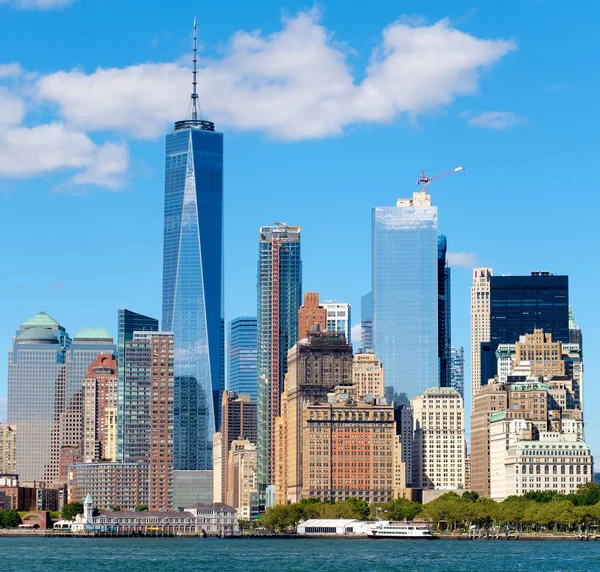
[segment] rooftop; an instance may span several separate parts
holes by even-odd
[[[17,336],[15,340],[17,344],[32,343],[37,343],[58,344],[59,342],[55,335],[49,329],[41,327],[35,327],[31,328],[27,328]]]
[[[114,343],[114,340],[110,333],[104,328],[95,328],[83,327],[75,337],[73,341],[88,341],[92,340],[99,341],[104,341]]]
[[[60,327],[59,323],[57,322],[45,312],[42,311],[37,314],[24,322],[20,325],[20,329],[25,330],[23,329],[37,328],[56,329]]]

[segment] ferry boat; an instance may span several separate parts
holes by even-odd
[[[433,532],[430,526],[424,524],[420,524],[405,522],[380,521],[373,524],[368,524],[363,527],[363,531],[366,533],[368,538],[375,539],[385,538],[394,539],[434,539]]]

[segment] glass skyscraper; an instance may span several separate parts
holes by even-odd
[[[399,199],[395,207],[375,207],[372,211],[372,293],[373,315],[373,347],[385,370],[387,393],[394,393],[398,402],[402,393],[410,400],[428,388],[437,386],[439,381],[438,348],[438,223],[437,207],[431,205],[430,195],[425,192],[415,192],[412,199]]]
[[[373,311],[372,292],[369,292],[361,297],[361,347],[364,349],[373,349]]]
[[[300,228],[296,226],[288,226],[284,223],[274,223],[273,225],[262,227],[259,233],[259,252],[257,289],[258,301],[257,328],[258,350],[257,358],[258,412],[257,474],[259,491],[263,497],[267,486],[273,483],[272,461],[274,457],[273,427],[275,418],[279,415],[280,395],[283,389],[283,382],[287,367],[287,351],[297,342],[298,332],[298,311],[301,305],[302,287],[302,268],[300,252]]]
[[[223,134],[215,131],[214,123],[199,118],[196,88],[196,26],[194,22],[194,65],[191,102],[191,118],[176,122],[173,131],[166,138],[164,222],[162,330],[173,332],[175,337],[175,443],[187,444],[175,451],[174,468],[180,470],[206,470],[212,468],[212,436],[219,426],[221,393],[224,389],[223,239]]]
[[[442,235],[438,237],[438,347],[439,369],[439,387],[452,387],[451,378],[451,270],[448,264],[447,257],[447,240],[446,236]]]
[[[124,433],[125,397],[126,391],[124,374],[125,368],[125,352],[126,342],[133,339],[135,331],[158,331],[158,320],[123,308],[118,310],[118,371],[117,394],[117,459],[124,460]]]
[[[458,391],[464,400],[464,349],[462,346],[458,348],[451,346],[451,373],[450,386]]]
[[[257,319],[253,317],[237,317],[229,323],[229,333],[228,348],[229,352],[228,389],[237,393],[250,395],[250,399],[255,402],[257,398]]]

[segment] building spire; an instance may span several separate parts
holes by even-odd
[[[192,120],[198,120],[198,107],[197,102],[198,98],[197,89],[197,26],[196,19],[194,16],[193,35],[193,79],[192,84],[193,88],[191,97],[192,99]]]

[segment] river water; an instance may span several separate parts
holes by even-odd
[[[204,571],[335,572],[411,570],[440,571],[551,571],[600,570],[600,542],[560,541],[484,541],[433,540],[429,541],[347,539],[228,539],[162,538],[4,538],[0,539],[0,572],[113,572],[136,572],[157,571],[200,572]]]

